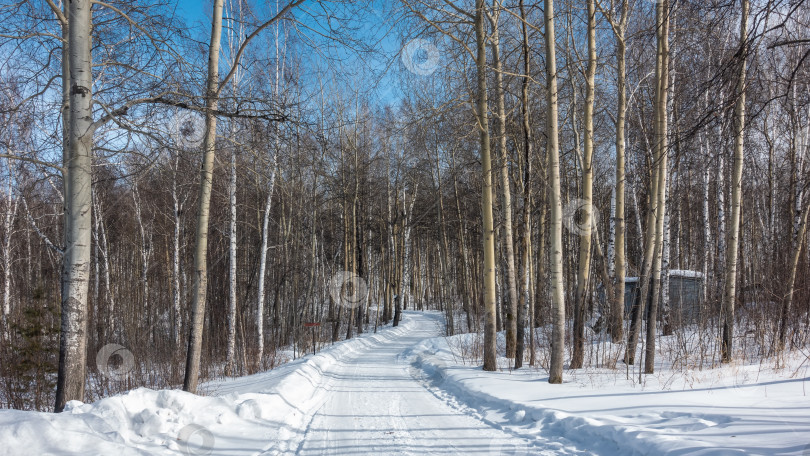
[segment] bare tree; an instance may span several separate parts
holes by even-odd
[[[746,73],[747,69],[746,60],[748,38],[747,33],[747,25],[750,6],[748,0],[741,0],[740,33],[739,54],[741,58],[739,69],[737,85],[737,96],[734,113],[735,117],[735,136],[734,159],[731,183],[732,187],[731,206],[731,223],[727,247],[725,285],[722,305],[723,325],[721,352],[721,358],[723,362],[730,362],[732,357],[736,293],[737,269],[740,230],[742,187],[742,174],[744,162],[744,143],[746,115],[745,111]]]
[[[551,357],[549,372],[549,383],[556,384],[562,383],[562,375],[565,346],[565,315],[562,230],[562,208],[560,183],[558,100],[556,54],[556,37],[554,27],[554,0],[545,0],[544,11],[546,54],[547,96],[547,146],[548,178],[550,185],[551,229],[550,235],[551,241],[550,269],[551,274],[552,324]]]

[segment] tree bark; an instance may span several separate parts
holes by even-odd
[[[625,306],[626,247],[625,234],[626,230],[625,211],[625,156],[626,144],[625,137],[627,104],[626,89],[626,43],[625,38],[628,16],[628,0],[623,0],[620,21],[616,35],[617,71],[617,95],[618,99],[616,129],[616,172],[614,225],[615,229],[614,286],[611,338],[614,343],[620,342],[623,337],[624,312]]]
[[[232,376],[234,367],[236,343],[236,324],[237,302],[237,223],[236,188],[237,184],[236,165],[236,148],[231,146],[230,161],[230,177],[228,190],[229,198],[229,266],[228,289],[227,337],[227,342],[225,372],[225,376]]]
[[[794,234],[793,253],[792,252],[790,275],[788,286],[788,293],[780,312],[780,319],[777,351],[785,350],[786,342],[787,327],[791,312],[794,299],[795,288],[795,284],[803,242],[807,231],[808,215],[810,212],[810,204],[808,204],[800,216],[800,223]]]
[[[584,357],[584,346],[585,338],[584,334],[586,303],[590,280],[590,268],[592,244],[593,212],[593,183],[594,115],[595,77],[597,61],[596,50],[596,37],[595,0],[587,0],[588,24],[587,28],[588,44],[588,64],[586,72],[586,97],[584,109],[584,145],[582,165],[582,176],[581,195],[584,210],[580,222],[585,228],[580,234],[577,280],[577,286],[574,305],[573,350],[569,368],[576,369],[583,367]]]
[[[745,109],[746,93],[746,78],[747,26],[749,11],[749,0],[742,0],[742,11],[740,21],[740,41],[739,50],[741,58],[738,76],[738,92],[735,107],[735,144],[732,180],[731,215],[726,268],[724,297],[722,306],[723,326],[721,350],[721,361],[725,363],[730,362],[733,357],[733,340],[736,294],[737,266],[739,243],[741,211],[742,183],[742,176],[744,161],[744,142],[746,115]]]
[[[65,282],[63,287],[59,360],[55,404],[55,412],[61,412],[68,401],[75,400],[84,401],[86,370],[87,316],[91,247],[91,218],[92,198],[91,191],[92,177],[91,173],[93,136],[92,115],[92,62],[91,58],[92,36],[92,2],[88,0],[72,0],[69,5],[68,21],[69,97],[68,161],[64,164],[68,171],[65,199],[66,205],[66,240],[63,264]]]
[[[499,11],[496,11],[494,17],[491,17],[492,30],[491,44],[495,77],[495,89],[497,116],[495,124],[497,129],[499,154],[501,160],[500,173],[503,204],[503,240],[505,249],[507,297],[505,317],[506,335],[506,357],[511,359],[515,356],[517,325],[517,308],[518,304],[517,287],[517,278],[514,248],[511,189],[509,174],[509,162],[506,132],[506,113],[502,64],[500,55],[499,24]],[[497,9],[501,7],[500,0],[496,0],[495,5]]]
[[[218,109],[219,63],[222,27],[223,0],[214,0],[211,39],[209,47],[206,92],[205,133],[203,143],[203,160],[200,179],[200,194],[198,206],[194,262],[194,273],[191,308],[192,312],[183,391],[196,393],[200,372],[201,355],[206,303],[207,281],[207,257],[208,231],[215,151],[216,129],[217,120],[213,112]]]
[[[484,334],[484,361],[483,370],[488,371],[497,370],[496,335],[496,294],[495,271],[495,250],[492,199],[492,170],[490,150],[490,139],[488,123],[488,111],[486,65],[486,52],[485,9],[484,0],[476,0],[475,25],[477,48],[476,66],[477,70],[477,91],[476,110],[479,135],[479,141],[482,166],[482,203],[484,263],[483,278],[485,323]]]
[[[531,163],[533,151],[529,98],[530,58],[530,49],[528,39],[527,18],[523,0],[519,1],[521,20],[523,71],[521,97],[521,106],[523,138],[523,218],[522,289],[517,325],[517,342],[514,365],[515,369],[522,367],[525,344],[525,330],[528,324],[530,340],[533,340],[533,326],[530,321],[526,321],[530,314],[531,276],[530,272],[532,247],[531,240],[531,182],[532,168]],[[530,342],[530,365],[533,365],[534,355],[533,346]]]
[[[663,246],[664,223],[666,208],[666,193],[668,173],[668,145],[667,141],[668,127],[668,119],[667,115],[669,78],[669,1],[665,0],[656,5],[656,14],[658,53],[656,76],[656,120],[655,139],[657,174],[658,183],[656,189],[656,193],[650,197],[656,199],[655,208],[652,212],[655,226],[654,230],[653,245],[652,292],[649,311],[647,317],[647,332],[645,352],[645,367],[644,372],[648,374],[654,373],[657,322],[657,318],[661,285]]]
[[[554,25],[554,0],[545,0],[544,12],[546,52],[547,92],[547,133],[548,179],[550,183],[551,197],[550,205],[551,209],[551,256],[550,260],[551,274],[552,322],[551,352],[549,374],[549,383],[556,384],[562,383],[562,374],[564,358],[565,317],[562,232],[562,207],[560,187],[560,177],[558,101],[556,55],[556,41]]]
[[[257,369],[262,367],[264,352],[264,305],[266,293],[266,274],[269,231],[269,224],[270,214],[272,207],[272,197],[274,190],[275,179],[277,170],[277,159],[278,149],[275,149],[271,157],[270,169],[271,171],[267,189],[268,193],[265,202],[263,214],[259,266],[259,272],[257,290],[256,312],[257,342],[257,353],[255,362]]]

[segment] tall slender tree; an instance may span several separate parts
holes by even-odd
[[[558,99],[556,55],[556,39],[554,25],[554,0],[545,0],[544,6],[545,39],[546,43],[547,113],[546,117],[548,178],[550,188],[551,226],[550,236],[551,240],[550,249],[552,324],[551,355],[549,371],[549,383],[555,384],[562,383],[562,374],[564,358],[565,324],[565,312],[562,229],[562,206],[560,186]]]
[[[594,141],[594,115],[595,81],[597,60],[596,49],[596,15],[595,0],[587,0],[587,23],[588,63],[586,73],[586,97],[584,109],[584,145],[582,163],[582,181],[580,189],[583,207],[580,222],[585,228],[580,234],[580,238],[577,277],[577,285],[574,305],[573,348],[570,368],[582,368],[584,359],[584,341],[585,311],[587,304],[588,289],[590,282],[590,269],[592,246],[593,210],[593,163]]]
[[[750,5],[748,0],[741,0],[740,32],[738,53],[739,61],[737,84],[737,95],[734,113],[735,118],[734,135],[735,139],[733,169],[731,179],[732,190],[731,201],[731,215],[727,247],[725,285],[722,306],[723,325],[721,351],[721,361],[730,362],[733,357],[733,341],[736,295],[737,268],[739,249],[740,224],[742,208],[742,176],[744,161],[744,147],[746,112],[745,108],[746,96],[746,84],[748,37],[747,27]]]

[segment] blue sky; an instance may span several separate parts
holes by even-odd
[[[376,0],[364,4],[368,7],[367,16],[356,32],[356,38],[377,43],[380,53],[371,58],[365,56],[358,61],[355,69],[362,67],[370,68],[375,73],[381,72],[390,66],[391,60],[398,57],[400,44],[398,35],[394,31],[383,38],[382,30],[391,31],[393,18],[389,16],[390,5],[389,0]],[[210,18],[212,6],[211,0],[177,0],[177,14],[185,18],[188,25],[196,29],[195,35],[199,38],[206,37],[210,34]],[[390,68],[379,84],[378,97],[385,102],[393,102],[398,98],[395,78]],[[332,50],[352,61],[351,52],[334,48]],[[248,0],[249,2],[271,4],[274,0]],[[307,18],[299,18],[306,22]]]
[[[199,21],[201,25],[208,22],[211,12],[211,4],[210,0],[177,0],[178,8],[178,13],[187,19],[191,25]]]

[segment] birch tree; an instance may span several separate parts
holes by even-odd
[[[616,168],[613,213],[614,238],[613,275],[614,284],[612,296],[608,297],[612,299],[610,331],[612,342],[617,343],[623,339],[626,263],[626,247],[625,234],[626,230],[625,213],[625,187],[626,175],[625,170],[627,93],[626,72],[626,35],[629,12],[629,0],[618,0],[620,10],[618,21],[614,13],[614,1],[611,1],[609,13],[607,17],[614,34],[616,51],[616,72],[617,80],[616,84],[617,102],[615,142]],[[604,13],[601,2],[597,2],[600,9]]]
[[[651,213],[653,214],[654,232],[653,238],[649,240],[652,245],[653,252],[652,279],[652,296],[647,317],[647,334],[645,352],[645,373],[650,374],[654,372],[657,323],[657,315],[661,284],[663,250],[664,226],[666,207],[666,193],[668,173],[668,116],[667,112],[669,88],[669,21],[670,13],[669,0],[665,0],[656,4],[657,55],[655,117],[655,140],[657,176],[658,183],[655,187],[656,192],[650,194],[650,200],[655,199],[655,205]],[[646,304],[646,298],[641,304]]]
[[[551,243],[550,261],[551,283],[552,324],[551,355],[549,371],[549,383],[556,384],[562,383],[562,374],[564,358],[565,324],[565,315],[562,230],[562,207],[560,183],[559,134],[556,51],[556,39],[554,27],[554,0],[544,0],[545,40],[546,44],[547,110],[547,150],[548,178],[550,189],[551,225],[550,237]]]
[[[593,163],[594,141],[594,112],[595,80],[597,60],[596,51],[596,35],[595,0],[587,0],[587,16],[588,65],[586,72],[586,97],[584,109],[584,147],[583,152],[581,194],[583,209],[580,222],[585,228],[580,234],[580,238],[577,277],[577,284],[574,307],[573,348],[570,367],[575,369],[583,367],[584,353],[584,342],[585,310],[590,278],[590,269],[592,245],[593,211]]]
[[[529,37],[526,12],[523,0],[519,1],[521,24],[523,70],[521,90],[521,107],[523,146],[523,238],[521,292],[517,322],[517,342],[514,367],[518,368],[522,367],[525,341],[525,329],[528,325],[530,342],[530,365],[534,365],[535,354],[534,349],[534,320],[531,314],[531,275],[532,253],[531,183],[533,152],[533,142],[530,112],[529,88],[531,73]]]
[[[492,204],[492,166],[490,150],[490,139],[488,123],[488,105],[486,65],[487,58],[486,51],[485,8],[484,0],[476,0],[476,7],[474,23],[476,39],[476,50],[477,90],[476,111],[482,169],[482,203],[484,268],[483,273],[484,310],[485,314],[484,343],[484,361],[483,370],[488,371],[493,371],[497,369],[496,341],[496,294],[495,271],[495,237]]]
[[[509,156],[507,146],[505,98],[501,53],[499,20],[502,7],[500,0],[493,0],[493,14],[486,13],[493,30],[490,37],[495,83],[497,144],[501,161],[500,168],[500,181],[502,193],[503,209],[503,243],[506,256],[506,283],[508,294],[506,301],[506,358],[515,358],[517,323],[517,308],[518,304],[517,289],[517,276],[515,264],[511,190],[509,174]]]
[[[67,132],[67,161],[64,165],[67,170],[65,196],[65,225],[64,279],[60,336],[59,365],[57,380],[55,411],[61,412],[69,400],[84,400],[86,369],[87,319],[87,306],[91,253],[91,157],[94,131],[92,105],[92,62],[91,58],[92,38],[91,0],[75,0],[70,2],[67,12],[68,41],[66,58],[69,66],[69,118]]]
[[[295,7],[301,4],[304,0],[295,0],[289,3],[272,18],[258,27],[244,39],[239,47],[229,72],[221,82],[219,76],[219,63],[221,44],[223,8],[224,0],[214,0],[212,20],[211,37],[209,45],[205,100],[205,131],[203,139],[203,164],[201,169],[194,252],[194,273],[192,291],[190,332],[183,389],[195,394],[200,374],[200,364],[208,277],[207,264],[208,231],[213,174],[213,168],[216,151],[216,127],[220,93],[237,71],[240,59],[249,43],[264,29],[279,20]]]
[[[739,244],[742,195],[742,174],[744,162],[744,145],[746,114],[745,110],[746,92],[746,82],[748,38],[747,25],[750,6],[749,0],[741,0],[739,55],[740,60],[739,64],[737,86],[737,97],[734,110],[735,122],[734,134],[735,138],[733,169],[731,179],[732,190],[731,201],[731,216],[727,246],[725,286],[722,304],[723,325],[721,351],[721,360],[726,363],[731,361],[733,357],[733,339],[736,295],[737,268]]]

